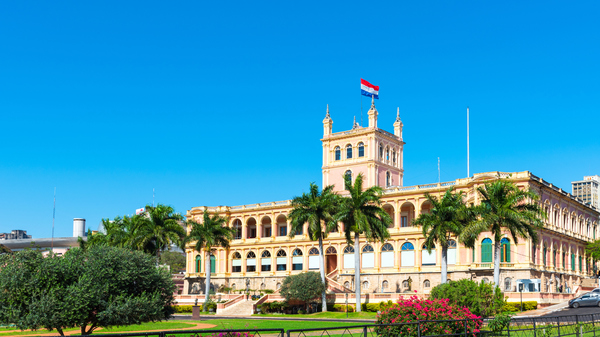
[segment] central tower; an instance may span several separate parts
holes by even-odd
[[[403,185],[403,150],[402,129],[403,125],[400,119],[398,108],[397,117],[394,125],[394,135],[377,127],[378,112],[373,101],[368,112],[368,127],[362,127],[355,122],[351,130],[342,132],[332,133],[332,126],[333,122],[330,116],[328,106],[326,116],[323,121],[324,129],[324,135],[322,140],[323,148],[323,186],[334,185],[334,191],[344,191],[344,176],[350,175],[353,181],[360,172],[364,177],[363,187],[379,186],[383,188]]]

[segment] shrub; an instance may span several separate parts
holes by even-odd
[[[274,290],[270,289],[265,289],[264,292],[266,294],[273,294],[274,292]]]
[[[521,302],[506,302],[503,307],[503,311],[508,312],[516,312],[521,311]],[[533,310],[537,309],[537,305],[538,305],[537,301],[524,301],[523,304],[523,309],[524,311]]]
[[[499,333],[503,330],[510,324],[511,316],[506,314],[499,314],[495,316],[493,320],[492,320],[488,323],[488,327],[495,333]]]
[[[466,328],[468,333],[475,333],[480,332],[482,321],[481,317],[471,313],[468,308],[449,304],[449,299],[442,299],[426,300],[420,299],[416,296],[413,296],[409,299],[402,299],[377,315],[377,324],[388,324],[413,323],[418,321],[451,320],[458,320],[455,322],[432,322],[420,323],[420,330],[422,335],[444,335],[465,333],[465,319],[468,319]],[[387,326],[376,328],[376,332],[380,335],[405,336],[417,336],[417,325],[407,324],[409,325]]]
[[[329,304],[327,305],[328,311],[345,312],[346,312],[346,308],[346,304]],[[347,307],[348,307],[348,312],[354,312],[355,310],[355,309],[354,305],[350,305],[350,303]]]
[[[361,310],[367,312],[375,312],[380,311],[381,307],[381,304],[379,303],[362,303],[361,306]],[[382,302],[380,303],[384,303],[386,302]]]
[[[267,313],[271,312],[271,307],[270,303],[263,303],[260,305],[261,313]]]
[[[280,291],[281,295],[284,296],[287,301],[297,300],[303,302],[308,306],[309,302],[320,299],[322,293],[325,289],[325,285],[321,280],[319,273],[315,272],[304,272],[296,275],[291,275],[285,278],[281,286]]]
[[[175,305],[177,306],[173,306],[174,312],[177,313],[191,313],[192,311],[192,305]]]
[[[478,316],[489,317],[501,312],[504,304],[503,295],[499,288],[487,283],[480,283],[467,279],[462,279],[457,281],[450,281],[445,284],[441,284],[433,288],[429,297],[431,299],[449,299],[451,304],[452,303],[459,307],[468,307],[472,313]]]

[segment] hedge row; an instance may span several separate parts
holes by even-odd
[[[506,302],[503,307],[503,311],[514,312],[522,311],[521,310],[521,302]],[[537,301],[524,301],[523,304],[523,311],[533,310],[537,309],[538,304]]]

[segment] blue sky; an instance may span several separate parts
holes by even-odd
[[[360,119],[359,79],[363,78],[380,87],[379,126],[391,132],[397,106],[404,124],[405,185],[437,182],[437,157],[441,159],[441,180],[448,181],[466,176],[466,107],[471,106],[471,172],[528,170],[570,192],[570,182],[600,172],[598,129],[600,102],[600,31],[599,2],[516,1],[500,2],[479,1],[351,2],[196,2],[130,1],[80,2],[0,2],[0,212],[0,233],[21,228],[38,238],[51,236],[53,190],[57,189],[55,236],[71,236],[73,217],[86,217],[88,228],[96,229],[101,219],[129,214],[151,201],[154,187],[157,202],[173,205],[179,213],[201,205],[235,205],[288,199],[305,191],[312,180],[320,184],[322,121],[329,103],[335,132],[351,128],[353,115]],[[364,97],[365,112],[370,100]]]

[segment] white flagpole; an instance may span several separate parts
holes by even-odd
[[[56,186],[54,189],[54,195],[53,208],[53,212],[52,229],[51,247],[51,252],[53,252],[53,246],[54,232],[55,218],[55,214],[56,196]]]
[[[470,163],[469,138],[469,107],[467,107],[467,176],[470,177]]]

